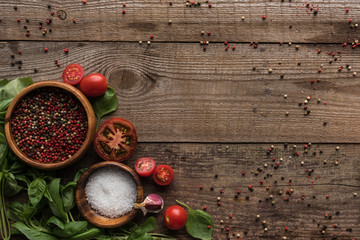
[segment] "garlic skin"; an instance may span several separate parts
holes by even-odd
[[[164,205],[164,201],[160,195],[156,194],[151,194],[147,196],[143,202],[139,204],[137,203],[134,204],[134,208],[137,209],[141,209],[144,215],[144,216],[148,213],[158,213],[162,210]]]

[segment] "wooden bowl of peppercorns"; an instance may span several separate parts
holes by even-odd
[[[11,149],[20,160],[35,168],[46,170],[51,170],[63,168],[72,164],[81,158],[91,145],[95,134],[95,115],[90,103],[84,95],[77,89],[69,84],[53,81],[44,81],[32,85],[26,88],[17,95],[11,103],[6,113],[5,120],[5,134]]]

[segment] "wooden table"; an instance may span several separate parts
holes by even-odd
[[[169,187],[157,187],[151,179],[143,179],[145,193],[158,193],[164,197],[167,207],[175,204],[175,198],[201,210],[205,205],[215,221],[213,239],[360,239],[360,78],[359,49],[356,45],[359,36],[360,6],[358,0],[233,0],[201,1],[200,7],[186,1],[128,0],[123,8],[123,2],[112,0],[102,1],[88,0],[86,4],[79,0],[44,1],[36,0],[0,0],[0,77],[11,79],[22,76],[31,76],[35,81],[60,80],[64,67],[71,63],[83,64],[86,73],[99,72],[106,76],[110,85],[116,90],[119,103],[118,110],[101,121],[117,116],[129,119],[135,126],[139,135],[139,144],[134,155],[125,163],[132,167],[136,159],[145,156],[152,157],[160,164],[169,164],[174,168],[176,177]],[[101,160],[92,149],[79,164],[62,171],[62,176],[71,176],[79,167],[88,166]],[[166,229],[162,223],[162,214],[157,214],[158,231],[182,239],[190,239],[185,230],[174,232]],[[138,216],[136,221],[141,222],[145,218]],[[220,196],[221,206],[216,203]],[[66,47],[70,53],[63,53]]]

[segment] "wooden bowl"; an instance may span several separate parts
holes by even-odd
[[[93,139],[95,134],[96,127],[96,123],[95,116],[93,109],[90,103],[84,95],[76,88],[68,84],[60,82],[52,81],[44,81],[31,85],[20,92],[14,99],[11,103],[6,113],[5,120],[5,134],[11,149],[17,156],[21,160],[32,167],[44,170],[53,170],[63,168],[70,165],[74,163],[82,157],[92,144]],[[55,87],[63,89],[72,94],[78,99],[86,111],[88,123],[88,131],[84,142],[80,149],[70,158],[66,160],[61,162],[47,163],[43,163],[29,157],[22,152],[15,142],[11,129],[12,114],[15,108],[20,101],[28,94],[36,89],[45,87]]]
[[[82,215],[90,222],[99,227],[106,228],[114,228],[119,227],[132,220],[135,216],[140,210],[134,208],[128,213],[119,217],[115,218],[110,218],[99,214],[94,210],[90,206],[87,201],[86,196],[85,190],[86,184],[91,174],[98,169],[103,167],[107,167],[111,166],[116,167],[130,174],[134,180],[137,186],[137,196],[136,203],[141,203],[143,200],[143,188],[140,180],[136,173],[129,167],[121,163],[110,161],[105,161],[93,165],[86,171],[82,175],[78,182],[75,194],[76,199],[76,203]]]

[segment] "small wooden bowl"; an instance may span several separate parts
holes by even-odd
[[[105,161],[93,165],[86,171],[82,175],[78,182],[75,194],[76,199],[76,203],[82,215],[90,222],[99,227],[106,228],[114,228],[119,227],[132,220],[135,216],[140,210],[134,208],[128,213],[117,218],[110,218],[99,214],[94,210],[90,206],[87,201],[86,196],[85,190],[86,184],[91,174],[98,169],[102,167],[107,167],[111,166],[116,167],[130,174],[134,180],[137,186],[137,196],[136,203],[141,203],[143,200],[143,188],[140,180],[136,173],[129,167],[121,163],[110,161]]]
[[[6,113],[5,120],[5,134],[10,147],[20,160],[33,167],[44,170],[53,170],[63,168],[70,165],[74,163],[82,157],[92,144],[93,139],[95,134],[96,126],[95,114],[91,105],[87,98],[76,88],[68,84],[60,82],[52,81],[45,81],[33,84],[21,91],[14,99],[11,103]],[[20,101],[28,94],[36,89],[44,87],[55,87],[63,89],[69,92],[75,96],[80,102],[86,111],[88,123],[88,131],[84,142],[80,149],[70,158],[62,162],[48,163],[42,163],[27,156],[21,151],[15,142],[11,129],[12,114],[15,108]]]

